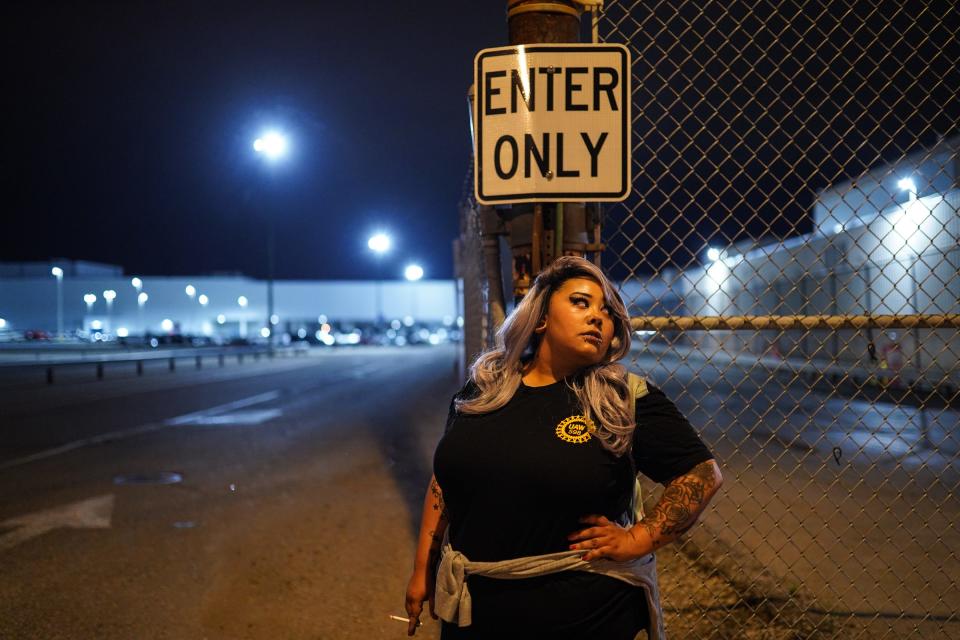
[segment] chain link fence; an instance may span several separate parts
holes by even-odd
[[[637,331],[631,365],[666,390],[715,450],[727,482],[703,520],[680,546],[680,565],[662,571],[668,633],[685,638],[960,638],[960,472],[960,248],[960,103],[960,11],[955,3],[931,0],[876,2],[735,2],[608,0],[599,20],[600,40],[628,45],[633,55],[634,187],[630,200],[605,209],[603,266],[622,285]],[[710,578],[689,581],[696,569]]]

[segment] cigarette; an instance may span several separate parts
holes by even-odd
[[[388,618],[406,623],[409,623],[410,619],[409,617],[402,617],[390,614]],[[417,623],[418,627],[420,623],[418,619]]]

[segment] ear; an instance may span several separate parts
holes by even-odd
[[[547,320],[545,316],[535,329],[535,334],[541,334],[545,332],[547,325]]]

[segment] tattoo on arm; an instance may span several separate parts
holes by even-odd
[[[641,522],[653,540],[657,541],[657,536],[678,536],[689,530],[696,521],[694,516],[699,513],[706,496],[715,489],[716,480],[712,461],[706,461],[695,466],[692,470],[670,482],[666,487],[660,500],[650,515]],[[660,546],[666,542],[655,542],[655,546]]]
[[[430,487],[430,491],[434,498],[433,509],[440,512],[442,518],[446,518],[447,514],[442,492],[434,477],[433,479],[432,477]]]

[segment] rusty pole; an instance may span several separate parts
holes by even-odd
[[[508,230],[513,256],[513,295],[516,302],[526,293],[539,271],[557,257],[566,254],[583,255],[589,251],[598,252],[599,238],[588,240],[587,208],[581,203],[537,204],[531,205],[514,205],[510,210],[501,212]],[[571,0],[507,0],[507,18],[510,45],[580,42],[580,29],[584,3]]]

